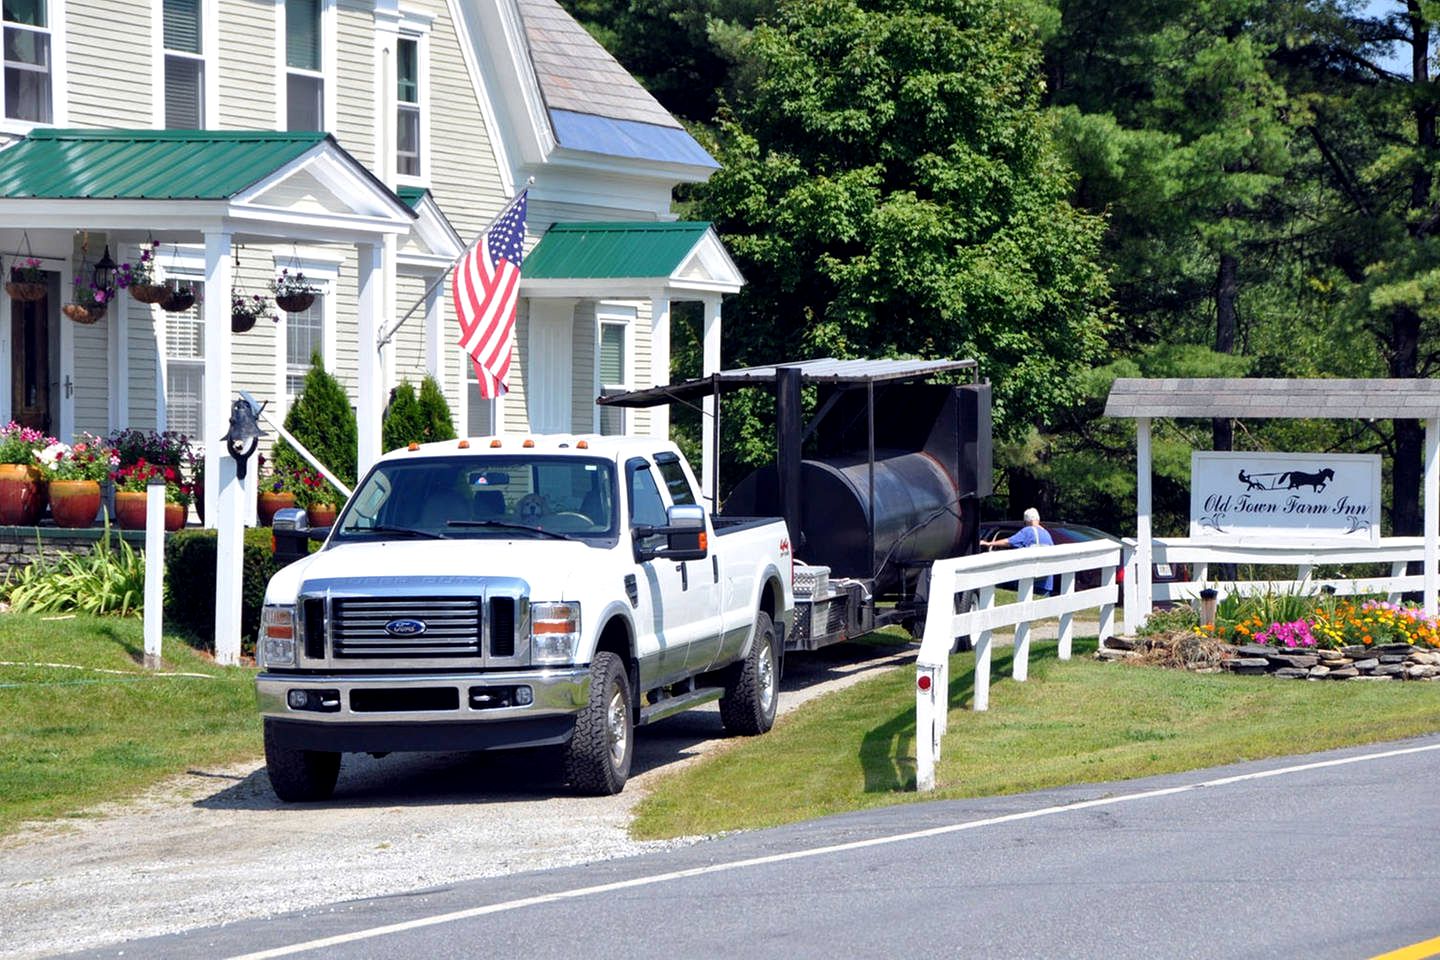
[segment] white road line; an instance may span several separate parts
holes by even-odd
[[[1221,787],[1252,780],[1440,750],[1439,743],[1272,769],[1167,788],[1091,800],[897,834],[669,872],[535,896],[425,917],[231,957],[229,960],[268,960],[412,930],[534,906],[671,882],[684,879],[910,841],[1059,814],[1181,794],[1203,788]]]

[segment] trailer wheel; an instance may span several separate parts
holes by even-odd
[[[578,715],[573,736],[565,748],[564,759],[566,779],[575,791],[584,795],[601,796],[619,794],[627,781],[633,754],[634,727],[629,682],[621,659],[611,652],[598,652],[592,661],[589,702]]]
[[[305,750],[288,746],[271,721],[266,720],[264,727],[264,748],[267,774],[277,798],[285,802],[309,802],[326,800],[332,796],[337,779],[341,761],[341,753]]]
[[[961,614],[973,611],[976,607],[978,600],[978,592],[973,590],[967,590],[959,594],[955,601],[956,613]],[[973,650],[973,644],[971,636],[967,634],[957,636],[952,644],[951,653],[957,653]]]
[[[780,661],[777,652],[777,634],[769,614],[762,610],[756,616],[754,641],[746,658],[732,667],[727,676],[719,706],[723,726],[727,732],[737,735],[757,735],[767,732],[773,725],[777,710],[780,674]]]

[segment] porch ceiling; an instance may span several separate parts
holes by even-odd
[[[326,134],[318,132],[41,129],[0,153],[0,228],[58,228],[144,232],[167,240],[195,240],[207,232],[226,231],[240,238],[347,242],[373,241],[383,234],[406,234],[417,214]]]

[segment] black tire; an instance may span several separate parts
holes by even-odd
[[[957,614],[967,613],[974,610],[978,601],[978,594],[976,590],[964,591],[958,595],[955,604]],[[973,650],[973,643],[970,635],[966,634],[956,637],[952,645],[951,652],[956,653]]]
[[[761,611],[756,616],[754,636],[748,655],[728,672],[719,706],[723,726],[729,734],[751,736],[767,732],[773,725],[777,710],[781,662],[779,658],[776,629],[768,613]]]
[[[634,741],[634,724],[629,681],[621,659],[613,653],[599,652],[591,663],[589,701],[577,717],[574,733],[564,752],[565,776],[572,789],[583,795],[602,796],[618,794],[625,786],[632,762]]]
[[[264,726],[264,745],[267,774],[277,797],[284,802],[310,802],[328,800],[332,795],[337,779],[341,761],[341,753],[304,750],[286,745],[273,724],[268,719]]]

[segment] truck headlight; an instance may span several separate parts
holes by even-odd
[[[296,666],[296,644],[294,606],[267,605],[263,607],[258,642],[258,655],[262,667]]]
[[[573,661],[579,644],[580,634],[580,604],[576,602],[535,602],[530,603],[531,625],[531,655],[533,663],[568,663]]]

